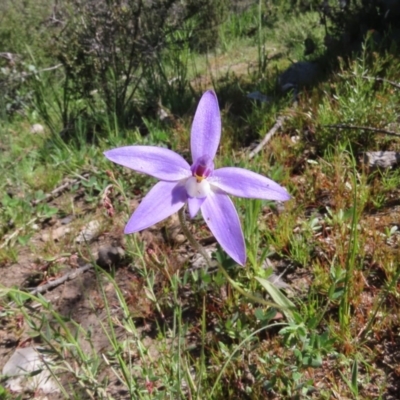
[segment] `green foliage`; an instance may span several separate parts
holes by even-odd
[[[310,115],[318,120],[319,126],[315,133],[315,145],[318,154],[328,154],[332,151],[331,143],[344,149],[350,147],[356,155],[364,149],[373,147],[380,138],[377,134],[367,129],[362,129],[363,126],[367,127],[376,126],[383,123],[385,127],[393,122],[397,107],[395,103],[399,95],[397,91],[393,91],[390,85],[377,85],[376,82],[383,76],[394,74],[398,66],[398,60],[388,53],[378,57],[377,53],[373,52],[369,40],[363,46],[363,51],[359,56],[348,63],[341,59],[340,68],[332,77],[330,86],[323,85],[324,95],[320,96],[320,102],[310,105]],[[381,96],[377,93],[385,94]]]
[[[98,329],[94,332],[50,300],[55,292],[35,296],[23,290],[0,288],[0,315],[8,331],[17,330],[18,315],[23,315],[25,331],[57,358],[54,367],[65,397],[110,399],[116,389],[134,399],[195,398],[199,399],[332,398],[332,393],[343,398],[370,397],[367,387],[370,380],[374,394],[390,387],[377,360],[388,355],[379,345],[398,331],[398,234],[397,200],[400,175],[398,170],[368,172],[355,161],[359,153],[373,149],[399,150],[398,140],[359,129],[334,129],[326,126],[342,123],[398,130],[399,89],[391,83],[398,81],[399,62],[395,55],[379,55],[369,42],[356,59],[341,63],[339,69],[318,86],[300,92],[296,108],[292,107],[292,97],[276,97],[276,72],[293,59],[302,56],[304,40],[310,37],[322,47],[322,31],[315,13],[297,13],[298,9],[314,9],[314,2],[233,2],[230,14],[213,15],[214,2],[191,3],[191,13],[179,2],[68,1],[53,16],[64,24],[61,33],[53,26],[53,42],[44,41],[42,50],[58,57],[63,66],[44,72],[41,68],[53,65],[31,47],[13,68],[3,63],[1,74],[10,89],[2,101],[18,112],[11,118],[4,110],[0,119],[0,169],[5,172],[0,184],[0,264],[3,273],[21,260],[39,271],[40,279],[63,273],[62,265],[95,260],[97,249],[108,240],[121,239],[128,259],[107,271],[94,267],[87,275],[94,285],[83,285],[78,298],[87,300],[90,307],[82,307]],[[102,155],[103,150],[128,144],[161,145],[185,154],[189,147],[188,133],[197,90],[215,85],[223,116],[222,145],[217,156],[218,167],[230,165],[249,168],[285,185],[294,198],[285,204],[247,199],[235,200],[243,226],[248,256],[247,268],[239,268],[219,247],[214,253],[210,269],[194,268],[187,243],[175,242],[169,222],[137,235],[123,236],[123,225],[154,180],[108,163]],[[84,220],[103,218],[101,234],[94,244],[76,245],[74,240]],[[255,158],[249,159],[249,144],[267,133],[281,114],[285,116],[284,125]],[[59,216],[74,216],[67,238],[42,242],[40,230],[52,231]],[[62,183],[63,178],[79,179],[53,202],[45,202],[45,196]],[[198,217],[189,227],[199,240],[210,243],[210,233]],[[38,120],[51,128],[40,135],[30,133],[30,125]],[[269,102],[248,99],[246,95],[255,89],[268,95]],[[95,350],[95,337],[102,336],[101,351]],[[0,386],[0,397],[11,400],[11,395]],[[215,54],[199,55],[194,52],[212,50],[217,45]],[[224,1],[215,3],[215,11],[228,6]],[[156,116],[161,108],[167,116],[164,120]],[[224,266],[224,272],[215,268],[215,260]],[[218,45],[215,26],[223,36]]]
[[[219,40],[219,32],[220,26],[226,18],[228,9],[229,0],[189,0],[187,3],[187,9],[188,13],[194,20],[194,33],[190,41],[190,46],[192,49],[201,53],[215,49]]]
[[[342,1],[331,1],[325,3],[321,8],[323,21],[327,30],[326,41],[332,52],[343,55],[347,55],[353,52],[360,52],[362,44],[369,36],[377,49],[390,48],[393,40],[400,44],[399,39],[393,32],[397,31],[400,27],[400,7],[397,1],[364,0]]]
[[[33,97],[32,88],[28,83],[39,67],[47,66],[52,61],[48,54],[48,43],[53,32],[57,29],[51,20],[52,3],[48,0],[37,0],[18,1],[5,0],[0,3],[0,89],[2,96],[0,96],[0,108],[11,114],[32,106]],[[33,63],[31,54],[34,54],[38,64]]]
[[[225,22],[221,27],[221,41],[223,41],[225,49],[227,45],[232,44],[234,40],[246,37],[254,37],[258,31],[259,25],[258,12],[257,7],[251,6],[246,9],[228,13],[227,18]]]
[[[17,61],[19,57],[23,57],[29,54],[29,48],[36,53],[37,58],[41,58],[45,56],[45,47],[43,43],[49,40],[51,29],[51,22],[50,17],[53,5],[50,0],[2,0],[0,4],[0,46],[2,57],[0,57],[0,66],[4,65],[7,58],[5,53],[10,53],[9,58],[11,57],[11,62]]]
[[[309,41],[312,43],[313,49],[310,49],[310,54],[309,59],[315,59],[321,56],[325,51],[324,41],[325,31],[320,21],[320,15],[316,12],[308,12],[310,13],[291,14],[286,18],[279,20],[276,24],[276,42],[282,44],[290,53],[294,60],[300,60],[308,57],[305,44]]]
[[[65,19],[67,23],[61,34],[54,38],[54,56],[62,63],[65,73],[63,122],[64,128],[87,107],[93,110],[103,106],[108,115],[115,115],[117,121],[123,126],[129,125],[136,114],[133,99],[147,69],[162,48],[166,39],[168,29],[174,29],[174,23],[171,19],[171,9],[173,2],[166,3],[160,2],[145,4],[130,2],[123,5],[117,2],[97,1],[71,1],[67,3]],[[68,103],[83,99],[82,108],[71,116],[68,112]]]
[[[190,2],[185,5],[176,0],[164,1],[119,3],[119,2],[72,0],[66,3],[64,14],[66,26],[54,39],[52,52],[55,58],[62,64],[65,73],[62,103],[63,128],[67,128],[80,115],[88,116],[102,109],[105,114],[114,118],[113,127],[132,127],[140,124],[142,115],[156,116],[159,102],[174,111],[181,111],[182,104],[186,104],[188,87],[187,76],[188,49],[204,50],[209,47],[214,47],[218,38],[218,26],[222,20],[223,2]],[[70,111],[70,105],[78,100],[83,100],[80,109]]]

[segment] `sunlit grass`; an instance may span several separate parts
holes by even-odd
[[[135,128],[117,132],[109,117],[99,116],[101,134],[92,136],[86,123],[77,124],[77,138],[67,141],[47,130],[42,136],[29,133],[29,117],[3,119],[0,128],[1,157],[0,168],[5,174],[0,183],[0,269],[6,271],[22,258],[44,283],[57,278],[74,259],[93,264],[93,286],[78,283],[89,317],[96,319],[97,333],[84,323],[73,306],[69,315],[63,312],[58,299],[26,293],[28,287],[0,289],[2,326],[22,341],[32,337],[56,358],[51,368],[65,398],[190,399],[290,398],[331,399],[334,393],[343,398],[369,397],[371,392],[385,393],[385,370],[379,366],[375,342],[389,338],[398,328],[398,218],[399,170],[370,170],[359,162],[363,151],[385,149],[399,151],[399,139],[365,131],[329,128],[325,125],[348,124],[397,129],[399,89],[364,78],[382,73],[387,80],[399,81],[398,61],[392,56],[368,52],[368,46],[357,58],[345,63],[317,87],[301,91],[297,107],[292,106],[291,96],[279,96],[275,89],[276,64],[271,62],[263,76],[253,71],[236,71],[240,76],[228,73],[232,63],[244,63],[257,55],[257,39],[245,37],[258,22],[257,10],[249,10],[242,18],[225,22],[221,45],[214,55],[175,54],[189,66],[181,75],[182,82],[206,77],[205,87],[214,85],[222,105],[223,135],[216,166],[236,165],[258,172],[284,185],[294,198],[285,204],[255,200],[235,199],[245,235],[248,258],[246,268],[235,267],[219,248],[214,249],[215,258],[225,266],[231,282],[220,271],[193,269],[192,250],[171,232],[175,227],[168,221],[137,235],[122,236],[123,227],[136,205],[151,186],[152,179],[110,164],[102,154],[104,150],[128,144],[157,145],[171,148],[187,157],[192,110],[163,122],[151,115],[142,121],[146,134]],[[76,236],[90,220],[100,220],[99,241],[119,241],[126,255],[122,263],[105,270],[95,266],[95,249],[88,243],[76,244]],[[316,22],[314,14],[306,16],[282,36],[279,45],[284,46],[290,57],[298,58],[303,37],[299,27]],[[249,161],[249,144],[267,133],[280,114],[287,116],[283,127],[259,154]],[[61,239],[42,240],[41,231],[55,231],[61,219],[72,216],[71,230]],[[55,189],[64,178],[78,180],[49,203],[34,201]],[[235,286],[262,299],[294,305],[294,310],[270,307],[240,293]],[[271,104],[258,103],[245,97],[253,88],[277,97]],[[201,240],[211,236],[200,217],[190,223],[190,230]],[[164,87],[159,90],[169,106],[182,106],[179,99]],[[166,75],[173,75],[179,64],[170,59],[163,66]],[[105,197],[112,203],[113,215],[105,205]],[[291,21],[281,21],[274,35]],[[193,106],[197,99],[186,92]],[[50,114],[58,117],[54,103]],[[101,347],[96,341],[96,336],[102,337]],[[274,37],[267,30],[264,37]]]

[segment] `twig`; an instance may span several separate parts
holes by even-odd
[[[5,52],[1,52],[0,55],[1,58],[5,58],[8,61],[13,62],[14,60],[14,58],[20,57],[20,55],[15,53]]]
[[[86,271],[91,269],[93,268],[93,264],[87,264],[75,270],[74,270],[67,273],[61,277],[57,279],[53,280],[48,283],[44,285],[42,285],[30,290],[29,293],[33,295],[39,294],[43,293],[60,285],[69,280],[71,280],[75,278]]]
[[[81,180],[86,180],[90,173],[86,173],[81,175],[77,179],[69,180],[55,189],[51,192],[47,194],[42,198],[31,201],[31,205],[35,206],[44,201],[48,202],[53,199],[63,191],[67,189],[68,187],[73,185]],[[37,219],[37,216],[28,222],[24,225],[18,228],[10,234],[4,237],[3,242],[0,246],[0,250],[9,244],[8,243],[24,229],[28,226],[34,223]]]
[[[380,82],[388,83],[389,84],[399,89],[400,89],[400,84],[396,82],[388,80],[383,78],[378,77],[364,76],[360,76],[364,79],[373,80]]]
[[[369,76],[361,75],[363,76],[360,76],[362,79],[378,81],[379,82],[387,83],[399,89],[400,89],[400,83],[388,80],[384,78]],[[357,77],[359,76],[353,73],[351,74],[341,74],[338,76],[344,77],[342,78]]]
[[[335,124],[333,125],[322,125],[325,127],[332,129],[347,129],[360,130],[364,130],[373,132],[378,133],[382,133],[391,136],[400,137],[400,134],[397,133],[392,131],[384,130],[386,129],[377,128],[362,126],[353,125],[341,124]]]
[[[56,65],[51,67],[43,68],[43,69],[32,72],[27,72],[23,71],[17,76],[8,77],[8,81],[14,81],[22,79],[25,79],[30,77],[41,73],[50,71],[55,70],[64,65],[62,64],[58,64]]]
[[[275,134],[282,126],[286,118],[285,116],[279,116],[277,120],[273,127],[271,128],[260,143],[254,150],[250,152],[249,157],[249,159],[252,159],[257,153],[261,151],[264,146],[268,143]]]
[[[60,194],[60,193],[76,183],[83,179],[86,180],[86,177],[89,176],[89,172],[84,174],[80,178],[72,179],[74,180],[69,180],[58,187],[51,192],[45,195],[43,198],[34,200],[30,203],[34,206],[44,201],[48,202],[49,201],[50,201]]]
[[[40,70],[39,69],[36,73],[46,72],[54,70],[59,68],[64,65],[62,64],[57,64],[57,65],[50,67],[44,68]]]
[[[34,217],[34,218],[24,225],[18,228],[12,233],[8,235],[5,236],[4,239],[3,243],[0,245],[0,249],[4,248],[8,243],[24,229],[28,226],[34,223],[37,219],[37,217]]]

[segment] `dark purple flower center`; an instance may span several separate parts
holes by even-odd
[[[193,176],[196,177],[197,181],[200,182],[211,175],[214,169],[214,165],[213,160],[209,157],[207,156],[203,156],[198,159],[195,162],[192,166],[191,169]]]

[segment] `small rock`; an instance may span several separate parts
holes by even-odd
[[[65,217],[61,219],[60,218],[60,222],[62,225],[66,225],[70,223],[74,218],[74,216],[72,215],[70,215]]]
[[[177,234],[174,239],[176,244],[183,244],[186,240],[186,236],[182,234]]]
[[[17,348],[16,350],[4,366],[3,369],[2,374],[10,377],[7,381],[6,385],[12,392],[35,391],[41,390],[44,393],[54,393],[60,391],[58,385],[53,379],[46,365],[51,361],[41,353],[39,348],[29,347],[24,348]]]
[[[30,133],[35,134],[43,134],[45,130],[44,131],[44,127],[40,124],[36,123],[37,124],[33,124],[30,129]]]
[[[109,245],[105,245],[99,248],[97,261],[96,262],[100,267],[105,268],[109,268],[114,265],[118,265],[125,256],[125,251],[121,247]]]
[[[199,269],[203,269],[207,268],[207,263],[202,255],[198,253],[195,253],[191,261],[191,269],[195,270]],[[215,252],[216,246],[214,245],[203,249],[210,258],[212,258],[212,253]]]
[[[291,140],[293,143],[297,143],[300,142],[300,138],[301,139],[299,135],[295,135],[297,136],[291,136]]]
[[[44,232],[41,237],[44,242],[51,240],[57,241],[70,232],[70,228],[65,226],[61,226],[54,229],[50,232]]]
[[[76,238],[75,241],[78,243],[90,242],[98,236],[100,232],[100,225],[99,221],[95,220],[93,220],[88,223],[79,234]]]

